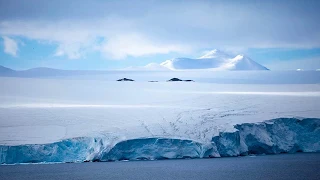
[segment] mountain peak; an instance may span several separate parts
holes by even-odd
[[[225,65],[226,68],[232,70],[269,70],[269,69],[254,61],[248,57],[242,54],[240,54],[233,58],[226,64]]]
[[[10,73],[15,71],[11,69],[0,65],[0,73]]]
[[[151,63],[143,67],[131,68],[132,69],[156,70],[193,70],[197,69],[222,70],[233,70],[231,71],[240,70],[269,70],[263,66],[242,54],[235,56],[230,55],[224,52],[217,49],[212,50],[207,52],[202,56],[198,58],[174,58],[163,62],[159,64],[155,63]]]
[[[268,70],[267,68],[259,64],[248,57],[242,54],[236,55],[238,56],[233,56],[223,52],[217,49],[213,49],[213,50],[207,52],[202,56],[198,58],[194,59],[190,58],[175,58],[171,60],[168,60],[160,64],[163,66],[167,67],[167,68],[172,70],[195,69],[200,69],[223,70]]]
[[[210,58],[223,57],[228,57],[229,55],[222,51],[217,49],[212,49],[214,50],[208,51],[202,56],[197,59],[206,59]]]

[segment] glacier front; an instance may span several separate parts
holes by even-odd
[[[215,72],[209,71],[149,72],[111,71],[103,75],[60,75],[56,77],[0,77],[0,131],[1,163],[9,164],[20,163],[65,162],[103,161],[149,159],[196,158],[246,155],[253,153],[275,153],[301,151],[305,152],[318,151],[318,123],[320,116],[320,72],[274,72],[270,71],[248,72]],[[195,82],[166,82],[173,77],[195,80]],[[115,80],[123,77],[134,79],[134,82],[119,82]],[[277,120],[273,123],[263,120],[282,118],[290,119]],[[305,118],[315,118],[310,121]],[[315,124],[310,123],[302,124],[309,121]],[[241,128],[247,129],[242,132]]]
[[[281,118],[257,123],[247,123],[235,125],[236,131],[232,132],[222,132],[217,136],[212,137],[211,143],[202,143],[191,140],[183,139],[174,139],[158,137],[132,139],[119,142],[112,146],[110,141],[100,137],[96,138],[85,137],[68,139],[53,143],[45,144],[38,144],[11,146],[0,145],[0,164],[54,162],[72,162],[95,161],[137,160],[150,160],[165,159],[222,157],[246,155],[251,154],[272,154],[302,152],[320,152],[320,119],[312,118],[303,119],[289,118]]]

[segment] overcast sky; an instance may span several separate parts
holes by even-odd
[[[206,50],[219,49],[235,54],[240,53],[248,56],[271,69],[320,69],[320,0],[277,0],[255,1],[245,0],[241,1],[223,0],[199,1],[178,0],[174,1],[164,0],[136,1],[112,0],[108,1],[100,0],[76,0],[72,1],[58,0],[49,1],[37,0],[0,0],[0,65],[18,69],[23,69],[42,66],[65,69],[110,69],[144,65],[151,62],[159,62],[176,57],[200,57]]]

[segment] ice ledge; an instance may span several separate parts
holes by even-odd
[[[178,158],[199,158],[227,156],[235,156],[253,154],[272,154],[302,152],[320,152],[320,119],[310,118],[305,119],[287,118],[280,118],[259,123],[247,123],[236,125],[237,132],[222,132],[217,136],[213,137],[211,143],[207,144],[183,139],[157,138],[145,138],[128,140],[116,143],[115,145],[107,139],[103,138],[97,138],[85,137],[68,139],[50,144],[9,146],[0,145],[0,164],[28,163],[71,162],[96,161],[135,160],[171,159]]]
[[[271,120],[260,123],[246,123],[234,126],[238,130],[232,133],[226,132],[219,133],[219,136],[213,137],[212,140],[216,145],[218,151],[221,156],[235,156],[253,154],[276,154],[283,153],[306,152],[320,152],[320,119],[310,118],[301,120],[293,118],[280,118],[278,119]]]
[[[177,139],[159,138],[147,138],[143,139],[134,139],[121,142],[115,145],[109,152],[105,154],[97,160],[105,161],[124,160],[144,160],[167,159],[195,158],[214,157],[219,156],[215,147],[210,144],[203,144],[190,140]]]

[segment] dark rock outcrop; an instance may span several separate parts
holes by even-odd
[[[192,80],[182,80],[178,78],[170,78],[172,79],[168,80],[168,82],[179,81],[191,82],[195,82]]]
[[[174,81],[183,81],[181,79],[177,78],[170,78],[172,79],[168,80],[169,82]]]
[[[134,80],[126,78],[121,79],[117,80],[118,81],[134,81]]]

